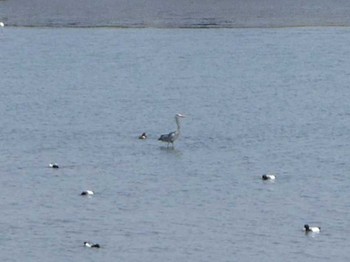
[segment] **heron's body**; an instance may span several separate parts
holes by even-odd
[[[180,125],[179,118],[183,118],[184,116],[180,114],[176,114],[175,119],[177,127],[177,130],[173,132],[169,132],[171,133],[161,135],[158,140],[162,141],[163,142],[167,142],[168,144],[168,146],[170,142],[173,146],[174,141],[177,140],[180,134]]]
[[[159,140],[165,142],[169,143],[173,143],[179,136],[180,133],[176,131],[172,132],[168,133],[170,134],[164,134],[160,136]]]

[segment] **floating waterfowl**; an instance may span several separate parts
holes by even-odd
[[[91,248],[100,248],[100,245],[98,244],[96,244],[88,242],[84,242],[84,246]]]
[[[145,132],[143,133],[139,136],[139,139],[143,139],[141,140],[147,139],[147,134]]]
[[[56,163],[51,163],[50,162],[49,167],[57,169],[58,168],[59,168],[58,164]]]
[[[81,194],[82,196],[91,195],[89,196],[94,195],[94,192],[90,190],[86,190],[82,192]]]
[[[263,175],[262,176],[262,180],[275,180],[276,178],[276,176],[272,174],[265,174]]]
[[[318,233],[321,231],[321,227],[319,227],[315,226],[311,227],[307,224],[305,224],[304,227],[305,232],[309,232]]]

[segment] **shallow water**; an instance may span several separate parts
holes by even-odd
[[[350,30],[346,28],[244,29],[187,30],[171,29],[52,29],[6,27],[0,32],[1,50],[0,111],[2,115],[0,169],[1,196],[0,239],[2,261],[79,261],[83,260],[162,261],[345,261],[349,259],[347,238],[350,218],[349,207],[348,173],[349,137],[349,51]],[[173,149],[156,140],[160,135],[175,129],[174,115],[179,112],[187,116],[182,122],[182,134]],[[305,235],[301,229],[305,223],[322,226],[322,233],[315,235]],[[275,182],[262,182],[261,174],[272,171],[278,176]],[[97,242],[103,247],[99,250],[83,248],[83,241]],[[79,195],[85,189],[95,190],[96,196],[84,198]],[[47,167],[50,162],[58,162],[62,168],[55,170]],[[149,138],[143,141],[136,139],[143,132],[148,132]]]

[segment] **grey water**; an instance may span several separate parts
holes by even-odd
[[[15,26],[84,27],[147,27],[174,28],[183,27],[187,28],[198,27],[210,28],[235,27],[274,27],[297,26],[350,26],[350,2],[346,0],[337,0],[333,1],[327,0],[222,0],[218,1],[210,0],[131,0],[51,0],[0,0],[0,18],[6,25]]]
[[[348,261],[350,217],[349,165],[350,145],[350,72],[350,29],[345,27],[258,29],[177,29],[41,28],[5,27],[0,32],[0,110],[1,114],[0,195],[0,261],[9,261],[306,261]],[[183,113],[180,137],[173,149],[157,140],[160,134],[175,130],[175,113]],[[305,223],[322,227],[321,234],[305,235],[302,229]],[[262,182],[261,175],[268,172],[276,173],[276,182]],[[90,249],[83,246],[84,240],[99,243],[102,249]],[[87,189],[96,191],[93,197],[81,197],[80,192]],[[50,162],[57,162],[61,167],[56,170],[48,168]],[[144,131],[150,136],[145,141],[137,138]]]

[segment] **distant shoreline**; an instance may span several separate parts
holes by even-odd
[[[275,28],[298,27],[350,27],[350,0],[339,0],[335,2],[328,0],[222,0],[218,2],[212,0],[195,0],[191,1],[185,0],[169,1],[161,0],[137,0],[133,1],[121,0],[77,0],[73,1],[67,0],[6,0],[0,2],[0,21],[4,22],[6,26],[39,27],[110,28],[184,28],[199,29],[214,28]]]
[[[288,25],[282,26],[284,25],[266,26],[176,26],[178,27],[172,26],[125,26],[99,25],[95,26],[89,25],[6,25],[6,27],[27,28],[54,28],[58,29],[62,28],[81,29],[90,29],[94,28],[99,29],[99,28],[104,29],[208,29],[206,30],[215,29],[274,29],[295,28],[350,28],[350,25],[292,25]]]

